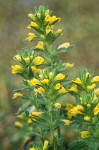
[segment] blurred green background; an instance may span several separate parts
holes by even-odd
[[[87,67],[91,70],[98,74],[99,73],[98,69],[99,63],[99,10],[99,0],[11,0],[3,1],[5,0],[0,0],[0,49],[1,47],[0,54],[0,150],[22,150],[21,137],[18,132],[18,130],[14,127],[15,115],[20,104],[21,99],[16,102],[12,100],[12,94],[14,89],[20,87],[20,78],[11,75],[10,67],[14,62],[13,57],[16,53],[16,50],[20,50],[23,46],[24,47],[30,48],[34,43],[24,42],[28,32],[27,28],[26,28],[29,23],[29,18],[28,20],[27,14],[33,10],[35,6],[43,5],[52,10],[54,15],[58,16],[62,18],[61,22],[56,26],[59,28],[64,28],[64,34],[60,37],[62,38],[56,41],[60,43],[69,42],[74,44],[75,46],[74,50],[64,56],[61,56],[65,61],[70,63],[75,62],[76,65],[74,70],[71,72],[75,74],[77,68]]]

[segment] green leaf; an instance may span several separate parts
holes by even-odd
[[[69,150],[81,150],[83,148],[83,150],[84,150],[84,148],[88,148],[86,146],[86,142],[82,140],[77,140],[79,141],[75,141],[69,144]]]
[[[17,115],[18,115],[26,111],[29,106],[31,106],[31,102],[29,101],[25,103],[25,105],[24,103],[22,107],[20,107],[17,113]]]

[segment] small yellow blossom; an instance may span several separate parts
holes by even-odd
[[[72,63],[73,64],[69,63],[64,63],[63,65],[67,68],[71,68],[75,65]]]
[[[32,41],[33,39],[37,37],[34,33],[28,33],[28,37],[26,38],[28,41]]]
[[[49,75],[49,79],[52,79],[53,75],[53,72],[50,72]]]
[[[99,95],[99,88],[95,89],[94,93],[97,95]]]
[[[31,20],[35,21],[35,16],[33,14],[29,13],[28,16]]]
[[[40,85],[41,85],[41,83],[38,79],[34,78],[33,79],[29,81],[29,83],[31,86]]]
[[[78,105],[76,106],[78,110],[84,111],[84,107],[82,105]]]
[[[17,118],[22,119],[24,119],[24,115],[22,114],[18,115],[17,114]]]
[[[19,65],[14,65],[10,66],[12,67],[12,74],[16,74],[24,69],[23,68],[23,67]]]
[[[98,115],[99,113],[99,103],[98,103],[93,110],[94,115]]]
[[[32,122],[31,118],[30,117],[27,121],[28,124],[31,124]]]
[[[30,59],[31,58],[28,57],[24,58],[24,61],[27,63],[31,62],[30,61]]]
[[[60,109],[61,108],[61,104],[59,103],[55,103],[54,106],[56,109]]]
[[[12,99],[16,99],[18,97],[22,97],[24,95],[20,93],[15,92],[17,93],[14,93]]]
[[[74,106],[70,111],[70,113],[74,115],[81,114],[82,114],[82,111],[84,111],[84,107],[81,105],[76,105],[78,106]]]
[[[16,121],[15,124],[16,127],[22,128],[23,126],[23,124],[18,121]]]
[[[40,65],[44,62],[44,58],[43,58],[39,56],[38,55],[35,59],[34,57],[33,64],[36,66]]]
[[[80,131],[81,137],[81,138],[85,139],[89,137],[87,136],[91,133],[87,131],[82,131],[81,133]]]
[[[47,26],[46,29],[46,34],[50,34],[48,33],[53,32],[50,26]]]
[[[66,109],[67,111],[71,110],[74,106],[74,105],[67,103],[66,105]]]
[[[63,86],[59,83],[55,85],[54,88],[56,90],[58,90]]]
[[[87,91],[90,91],[94,89],[96,85],[94,82],[93,84],[92,84],[88,86],[87,87]]]
[[[97,82],[99,82],[99,76],[95,76],[91,81],[92,83]]]
[[[91,120],[92,119],[88,116],[84,116],[84,120],[90,122]]]
[[[60,90],[59,89],[58,94],[63,94],[67,93],[67,90],[62,86]]]
[[[28,149],[30,150],[37,150],[33,147],[31,148]]]
[[[31,69],[34,74],[37,74],[35,73],[39,72],[39,68],[38,70],[35,66],[31,66]]]
[[[73,86],[68,90],[75,93],[78,93],[78,91],[77,87]]]
[[[68,42],[61,44],[58,48],[58,49],[65,48],[69,48],[70,47],[70,43]]]
[[[62,29],[58,29],[55,33],[56,36],[59,36],[62,32],[63,30]]]
[[[66,124],[63,125],[70,126],[72,122],[72,121],[65,119],[61,120]]]
[[[45,22],[48,22],[50,24],[54,24],[56,22],[61,20],[61,18],[57,18],[56,16],[49,16],[48,14],[45,18]]]
[[[40,87],[37,89],[39,93],[44,93],[45,92],[44,88]]]
[[[28,25],[27,29],[28,27],[28,29],[33,28],[37,29],[39,27],[35,22],[31,22],[31,23],[32,24]]]
[[[49,141],[47,140],[45,140],[44,143],[43,150],[47,150],[48,148]]]
[[[21,56],[17,54],[18,55],[15,55],[14,59],[17,59],[20,63],[21,59]]]
[[[35,48],[39,49],[40,50],[44,50],[44,43],[41,41],[39,41]]]
[[[49,82],[49,80],[48,79],[45,79],[41,80],[41,83],[44,84],[48,84]]]
[[[78,78],[77,78],[74,80],[71,81],[79,85],[82,85],[82,81]]]
[[[71,119],[73,115],[69,110],[67,113],[67,118],[70,119]]]
[[[29,114],[29,117],[38,117],[44,112],[31,112],[33,113]]]
[[[61,73],[60,73],[58,74],[57,74],[54,80],[57,81],[59,80],[63,80],[65,77],[65,75]]]

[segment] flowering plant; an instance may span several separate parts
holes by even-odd
[[[15,122],[15,126],[19,127],[23,131],[28,138],[25,142],[24,149],[29,150],[63,150],[70,149],[68,150],[87,149],[98,149],[99,145],[99,101],[97,97],[99,94],[99,90],[96,86],[96,83],[99,82],[99,76],[93,77],[93,74],[89,73],[87,69],[84,69],[78,73],[79,77],[73,80],[72,81],[68,79],[68,69],[72,67],[75,64],[71,64],[58,59],[59,55],[68,52],[75,46],[67,42],[60,45],[53,46],[53,42],[63,33],[63,29],[59,29],[55,31],[54,27],[56,23],[62,19],[51,15],[51,11],[41,6],[37,9],[35,9],[33,13],[29,13],[28,16],[31,21],[27,28],[31,31],[28,34],[26,41],[32,42],[35,41],[36,45],[29,50],[24,48],[14,57],[18,64],[16,65],[12,65],[12,74],[16,74],[22,77],[23,83],[23,88],[15,90],[13,95],[13,99],[20,97],[24,99],[24,103],[19,109],[17,113],[18,121]],[[80,126],[80,135],[78,139],[70,143],[65,140],[63,132],[63,126],[69,126],[78,128],[78,130]],[[63,96],[65,97],[67,93],[75,97],[76,103],[75,102],[63,104],[62,102]]]

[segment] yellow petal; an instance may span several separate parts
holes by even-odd
[[[92,83],[97,82],[99,82],[99,76],[95,76],[91,81]]]
[[[69,48],[70,47],[70,43],[68,42],[61,44],[58,48],[58,49],[65,48]]]
[[[43,58],[39,56],[35,57],[37,58],[34,58],[33,62],[35,66],[40,65],[44,62],[44,58]]]
[[[65,75],[61,73],[60,73],[58,74],[57,74],[54,80],[57,81],[59,80],[63,80],[65,77]]]

